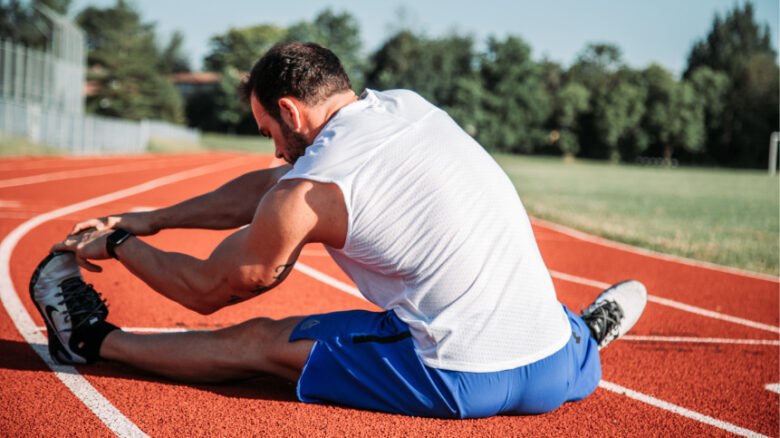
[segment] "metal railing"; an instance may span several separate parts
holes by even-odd
[[[84,91],[85,63],[59,57],[50,52],[40,51],[0,40],[0,98],[20,102],[34,102],[49,108],[54,108],[62,112],[76,114],[84,114]]]
[[[66,153],[79,154],[118,153],[138,153],[146,151],[150,137],[184,141],[197,144],[200,140],[200,131],[159,121],[143,120],[139,122],[98,116],[69,114],[54,110],[37,103],[10,101],[0,98],[0,135],[24,138],[33,143],[46,145]]]

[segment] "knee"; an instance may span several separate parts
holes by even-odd
[[[275,361],[280,352],[288,342],[289,330],[288,320],[276,320],[268,318],[254,318],[238,325],[219,331],[225,343],[230,343],[233,357],[242,364],[249,365],[259,365],[271,363]]]

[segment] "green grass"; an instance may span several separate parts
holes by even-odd
[[[62,154],[62,152],[57,150],[57,149],[33,143],[24,138],[10,137],[0,135],[0,157],[23,156],[31,156],[54,155]]]
[[[154,138],[151,139],[148,147],[149,152],[158,153],[174,153],[195,152],[208,150],[231,151],[247,152],[269,154],[273,154],[274,150],[273,142],[258,135],[252,136],[242,136],[212,133],[202,133],[200,144]]]
[[[622,242],[662,252],[778,276],[780,190],[777,177],[769,177],[766,172],[689,168],[653,168],[613,165],[583,160],[567,163],[558,159],[497,155],[496,159],[510,176],[531,215]]]
[[[201,137],[201,144],[206,148],[212,150],[224,150],[272,154],[274,153],[274,148],[273,141],[258,135],[250,136],[241,136],[210,133],[204,133]]]

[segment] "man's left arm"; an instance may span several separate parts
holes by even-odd
[[[162,251],[134,237],[115,248],[118,259],[132,272],[159,293],[199,313],[208,314],[221,308],[253,297],[273,288],[288,275],[304,244],[311,242],[321,242],[338,247],[342,247],[346,234],[346,212],[340,190],[332,184],[325,184],[302,180],[291,180],[280,183],[264,197],[251,224],[231,235],[219,245],[205,261],[184,254]],[[102,230],[83,235],[70,236],[62,243],[55,245],[53,249],[75,251],[81,266],[89,267],[89,259],[103,259],[109,257],[105,250],[105,239],[112,230]]]

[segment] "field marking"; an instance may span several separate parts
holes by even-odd
[[[780,283],[780,277],[754,272],[737,268],[730,267],[674,255],[667,254],[614,241],[558,224],[535,218],[530,219],[533,224],[564,234],[577,239],[607,247],[641,255],[666,261],[733,274],[746,277]]]
[[[125,163],[100,167],[84,168],[60,171],[23,177],[12,178],[4,180],[0,180],[0,188],[4,188],[35,184],[40,183],[95,176],[144,170],[156,169],[169,166],[171,161],[175,161],[179,162],[179,160],[160,160],[129,165]]]
[[[722,344],[758,345],[780,346],[780,340],[756,339],[742,339],[720,338],[681,337],[665,336],[651,336],[629,335],[623,335],[618,340],[633,341],[667,342],[674,343],[699,343]]]
[[[705,415],[673,404],[633,390],[602,380],[599,384],[600,387],[626,396],[679,415],[746,437],[765,437],[765,436],[750,430],[739,427],[730,423],[713,418]],[[365,299],[356,288],[340,281],[304,264],[297,262],[294,268],[309,276],[350,294]]]
[[[765,389],[780,394],[780,383],[772,383],[774,384],[769,384],[765,385]]]
[[[780,334],[780,327],[770,325],[713,311],[706,309],[682,303],[677,301],[648,294],[647,301],[700,315],[746,326],[775,333]],[[573,275],[567,274],[552,270],[549,271],[552,277],[562,280],[589,286],[604,290],[612,285],[599,281]]]
[[[143,432],[96,389],[72,366],[55,364],[49,355],[46,337],[40,332],[22,303],[12,281],[10,271],[10,258],[18,242],[31,230],[50,220],[105,203],[147,191],[168,184],[230,168],[245,163],[245,158],[241,157],[188,170],[152,180],[148,182],[57,209],[32,218],[21,224],[9,233],[0,244],[0,300],[15,326],[25,340],[53,371],[63,384],[115,434],[122,437],[146,437]]]
[[[619,338],[620,341],[640,341],[679,343],[699,343],[722,344],[761,345],[780,346],[780,341],[773,340],[751,339],[708,338],[688,337],[652,336],[644,336],[624,335]],[[135,333],[178,333],[205,330],[216,330],[222,327],[204,327],[200,328],[184,327],[120,327],[124,331]],[[38,326],[37,329],[42,332],[46,332],[47,328],[44,326]]]
[[[735,425],[682,407],[659,399],[621,386],[607,381],[601,380],[599,383],[599,387],[650,405],[682,416],[732,433],[740,436],[768,438],[764,435]]]
[[[73,168],[73,164],[79,165],[85,161],[114,161],[132,159],[137,161],[148,160],[153,160],[158,157],[151,154],[119,154],[101,155],[87,154],[74,156],[66,155],[32,161],[27,157],[5,157],[0,160],[0,172],[5,171],[55,169],[66,167]]]
[[[295,263],[294,268],[295,269],[317,280],[328,285],[362,299],[366,298],[361,294],[357,288],[327,275],[299,261]]]

